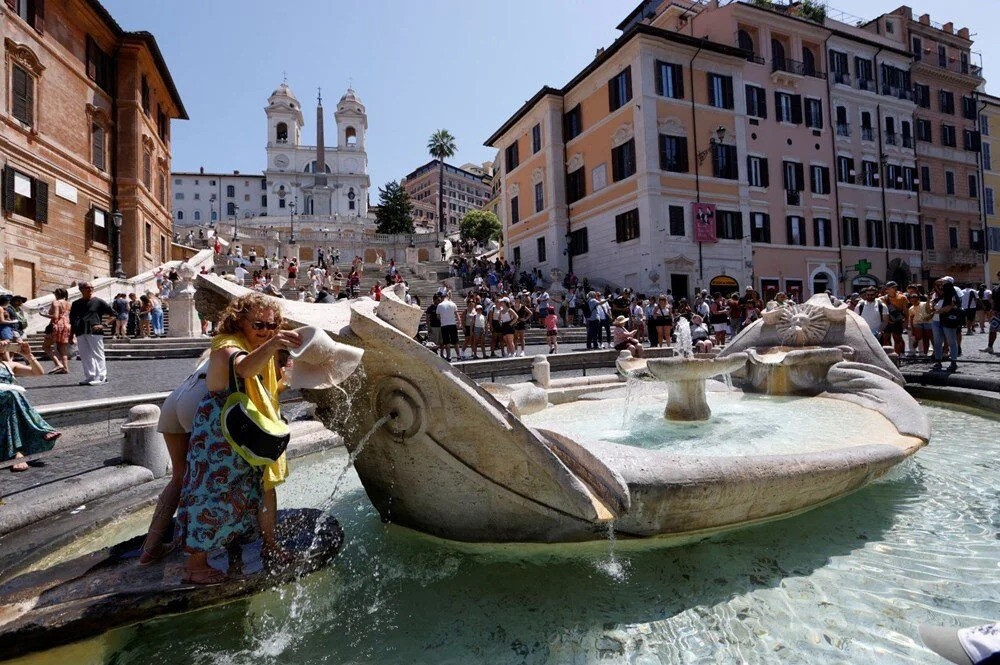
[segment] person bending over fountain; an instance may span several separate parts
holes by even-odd
[[[189,443],[177,519],[177,541],[190,555],[185,564],[184,582],[210,584],[226,580],[226,574],[210,566],[207,559],[210,551],[225,547],[229,550],[231,562],[242,545],[255,539],[258,529],[263,540],[262,556],[268,565],[287,563],[291,557],[278,546],[276,538],[276,487],[287,477],[287,466],[284,455],[271,465],[264,467],[251,466],[230,446],[222,432],[221,411],[230,393],[230,361],[232,357],[236,376],[245,381],[245,392],[260,411],[271,418],[279,417],[278,393],[284,386],[277,360],[280,351],[297,347],[301,340],[297,332],[281,330],[282,318],[280,309],[263,295],[252,293],[233,300],[220,317],[217,334],[213,339],[205,381],[208,392],[198,406]]]

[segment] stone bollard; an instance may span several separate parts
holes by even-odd
[[[547,389],[550,384],[550,365],[546,357],[542,355],[535,356],[532,366],[532,379],[542,387]]]
[[[170,458],[162,435],[156,431],[160,410],[158,406],[150,404],[141,404],[131,408],[125,423],[121,426],[123,433],[121,456],[125,463],[141,466],[150,470],[155,478],[163,477],[171,472]]]

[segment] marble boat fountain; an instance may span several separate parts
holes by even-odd
[[[650,372],[672,382],[685,375],[691,385],[675,389],[684,419],[710,418],[701,385],[707,376],[730,370],[744,391],[789,396],[835,410],[848,423],[843,440],[822,448],[807,445],[814,433],[806,419],[795,430],[803,445],[783,454],[688,455],[604,441],[579,441],[556,431],[528,426],[491,393],[413,340],[422,311],[403,302],[401,291],[386,290],[380,303],[366,298],[321,305],[282,300],[284,316],[295,324],[321,326],[337,341],[363,348],[363,381],[350,400],[339,390],[307,391],[306,397],[317,404],[317,416],[343,435],[366,493],[384,520],[447,539],[472,542],[567,542],[605,539],[610,525],[619,536],[687,542],[729,529],[790,516],[848,494],[888,471],[928,442],[930,425],[921,407],[904,391],[902,377],[860,318],[823,296],[767,315],[741,332],[713,362],[679,358],[667,363],[632,361],[634,373]],[[211,316],[245,289],[215,276],[198,276],[196,300],[200,313]],[[578,405],[566,404],[545,409],[559,423],[560,410]],[[361,437],[375,427],[375,432],[359,451]]]

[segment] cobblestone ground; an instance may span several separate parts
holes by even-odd
[[[108,383],[99,386],[79,385],[82,375],[79,361],[70,361],[71,375],[46,375],[38,377],[20,377],[19,382],[27,388],[30,401],[36,406],[85,400],[100,399],[169,391],[178,385],[193,371],[196,360],[191,358],[180,359],[122,360],[108,362]],[[42,365],[47,369],[51,366],[46,362]]]

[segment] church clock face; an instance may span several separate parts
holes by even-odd
[[[279,154],[274,158],[273,162],[276,167],[281,168],[287,168],[290,163],[289,157],[283,154]]]

